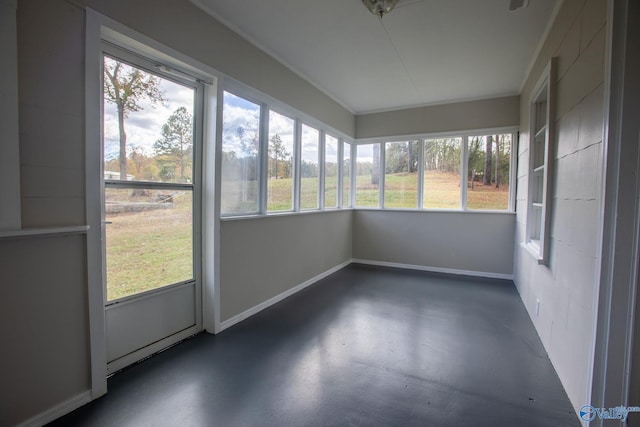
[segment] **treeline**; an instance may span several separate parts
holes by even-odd
[[[141,146],[133,144],[127,145],[126,150],[127,156],[123,159],[119,157],[105,161],[104,172],[117,172],[122,180],[123,167],[128,179],[151,181],[174,182],[191,182],[192,178],[193,141],[192,134],[193,125],[192,116],[185,107],[179,107],[168,119],[162,127],[161,136],[153,145],[152,155],[148,155]]]
[[[252,155],[241,157],[234,151],[223,151],[223,162],[224,166],[222,172],[224,178],[228,180],[244,180],[253,181],[258,179],[259,175],[258,155]],[[283,158],[279,158],[268,156],[268,164],[267,175],[269,179],[291,179],[293,176],[293,161],[291,157]],[[319,177],[319,165],[316,163],[302,160],[300,166],[300,174],[301,178]],[[326,162],[325,169],[327,175],[336,176],[338,165],[334,162]]]
[[[511,134],[498,134],[500,135],[477,136],[468,138],[469,148],[468,179],[480,180],[486,185],[494,185],[498,187],[502,184],[508,184],[509,180],[511,149]],[[430,171],[459,173],[461,169],[462,155],[462,138],[458,137],[446,138],[426,139],[424,147],[424,171]],[[385,143],[381,146],[385,149],[385,161],[384,170],[385,174],[417,173],[419,165],[419,143],[415,141]],[[377,172],[379,170],[380,144],[373,144],[373,161],[358,161],[356,167],[356,176],[370,175],[372,184],[378,183]]]
[[[511,150],[512,143],[511,138],[511,134],[480,136],[469,138],[469,156],[468,179],[471,180],[481,181],[484,185],[493,185],[497,188],[503,185],[508,185],[509,181]]]

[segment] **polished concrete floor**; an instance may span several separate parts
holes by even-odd
[[[578,420],[511,282],[449,276],[422,272],[352,265],[218,335],[201,334],[128,369],[108,379],[109,394],[54,422],[53,426],[473,426],[578,426]]]

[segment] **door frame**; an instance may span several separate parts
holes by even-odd
[[[105,40],[152,60],[157,60],[175,69],[197,78],[205,84],[203,104],[203,122],[198,131],[202,133],[201,177],[199,213],[201,217],[199,237],[201,241],[201,271],[202,326],[207,332],[214,333],[220,331],[219,274],[219,179],[215,179],[219,172],[220,157],[215,154],[219,149],[220,127],[216,125],[221,116],[221,82],[224,76],[216,70],[129,28],[91,9],[86,7],[85,70],[85,191],[86,217],[89,228],[86,239],[87,289],[91,370],[91,399],[98,398],[107,392],[107,369],[105,315],[106,295],[103,288],[102,209],[101,177],[102,165],[101,132],[102,126],[102,77],[101,72],[102,44]]]
[[[638,322],[636,302],[638,291],[640,240],[640,206],[637,201],[640,194],[640,180],[637,175],[640,156],[638,137],[640,130],[637,119],[640,106],[638,99],[640,86],[636,77],[640,62],[631,52],[631,46],[637,46],[640,33],[633,23],[637,18],[638,5],[635,1],[623,0],[607,0],[607,36],[605,72],[604,152],[603,169],[606,175],[602,191],[603,199],[601,215],[602,238],[600,242],[601,256],[599,271],[599,283],[597,327],[594,343],[594,359],[590,405],[597,408],[636,405],[630,398],[635,398],[639,395],[631,386],[637,386],[639,367],[632,364],[640,358],[634,351],[639,335],[635,328]],[[591,423],[595,426],[606,425],[603,420],[597,418]]]
[[[202,276],[201,272],[202,248],[201,228],[202,220],[201,188],[202,176],[202,152],[204,111],[204,81],[171,68],[163,61],[152,60],[145,55],[132,52],[126,48],[104,40],[101,45],[101,54],[118,60],[131,66],[163,79],[192,89],[194,94],[193,107],[193,160],[192,183],[188,184],[173,182],[167,183],[139,181],[110,181],[104,180],[104,158],[101,164],[101,217],[103,276],[103,292],[107,295],[107,269],[106,232],[109,223],[106,219],[104,210],[105,204],[105,192],[107,188],[130,188],[192,191],[191,217],[192,221],[192,280],[175,283],[168,283],[160,287],[111,301],[105,301],[107,344],[107,356],[109,353],[109,338],[114,336],[109,331],[109,314],[122,317],[122,313],[131,313],[131,304],[138,304],[138,310],[145,306],[151,308],[158,299],[165,295],[165,301],[190,287],[194,288],[194,324],[180,331],[166,335],[157,341],[140,347],[124,355],[111,360],[107,357],[107,373],[111,374],[201,331],[202,327]],[[105,157],[102,149],[101,158]]]

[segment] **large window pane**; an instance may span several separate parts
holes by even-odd
[[[467,209],[505,210],[509,208],[510,163],[512,138],[512,134],[499,134],[484,136],[469,136],[469,154],[467,183],[467,199],[466,203]]]
[[[188,183],[193,182],[193,122],[194,90],[105,55],[104,60],[104,178],[108,180],[167,182]],[[144,86],[145,90],[134,96],[131,92],[134,85]]]
[[[462,138],[457,137],[455,138],[442,138],[428,139],[425,141],[424,154],[424,170],[423,203],[423,208],[433,208],[456,209],[460,208],[460,179],[462,160],[461,156]]]
[[[309,126],[303,124],[301,138],[301,164],[300,203],[300,209],[318,209],[319,181],[319,131]]]
[[[379,189],[380,165],[379,161],[380,157],[380,144],[361,144],[357,146],[356,159],[356,176],[355,205],[358,207],[379,207]]]
[[[417,208],[418,166],[419,162],[418,141],[407,141],[405,142],[391,142],[385,143],[385,171],[384,194],[384,207],[409,208]]]
[[[105,190],[105,218],[108,223],[106,227],[106,255],[107,297],[109,301],[171,284],[193,279],[192,220],[192,190],[156,190],[148,188],[107,188]]]
[[[325,208],[334,208],[338,206],[338,194],[337,190],[338,186],[337,178],[338,174],[338,139],[329,135],[325,135],[325,157],[324,161],[325,173]]]
[[[351,144],[344,142],[343,145],[342,186],[342,207],[350,207],[351,205],[350,191],[351,175]]]
[[[258,157],[260,132],[260,106],[225,91],[223,107],[222,158],[221,214],[257,213],[259,209],[258,195],[259,191],[258,179],[259,175],[259,161]]]
[[[268,165],[267,202],[267,211],[287,211],[293,209],[293,162],[294,140],[294,131],[295,125],[294,120],[270,110],[269,117]]]

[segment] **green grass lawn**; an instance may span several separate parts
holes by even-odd
[[[107,215],[106,220],[112,222],[106,229],[107,273],[107,299],[112,300],[166,285],[191,279],[193,275],[191,193],[186,191],[172,192],[174,200],[169,209],[154,209],[142,211]],[[426,172],[424,184],[424,208],[459,208],[459,175],[454,173]],[[385,176],[385,206],[393,208],[417,208],[417,173],[406,173]],[[467,209],[506,209],[508,205],[509,186],[502,186],[498,189],[475,182],[472,188],[468,182],[467,195]],[[268,196],[267,207],[270,212],[292,210],[292,179],[273,179],[268,182]],[[378,186],[371,184],[370,176],[357,176],[356,205],[360,207],[378,207]],[[132,196],[131,190],[117,189],[108,189],[106,195],[107,202],[154,202],[161,192],[149,191],[144,196]],[[305,178],[301,184],[301,208],[317,208],[318,178]],[[248,201],[244,203],[239,191],[230,191],[229,206],[240,210],[243,203],[251,207],[255,206],[256,189],[254,182],[248,186]],[[327,180],[325,191],[326,207],[334,207],[337,195],[336,177]]]
[[[169,209],[156,209],[136,212],[106,215],[106,220],[112,222],[106,226],[107,280],[107,299],[112,300],[166,285],[193,279],[191,192],[174,192],[174,201]],[[131,190],[109,189],[106,196],[108,201],[137,202],[155,200],[156,192],[151,191],[148,197],[131,197]]]

